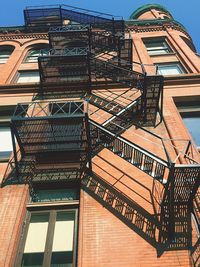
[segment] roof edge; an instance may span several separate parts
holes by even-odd
[[[163,6],[158,4],[148,4],[144,5],[135,10],[130,16],[129,19],[137,19],[139,16],[147,11],[148,11],[153,8],[157,9],[166,13],[173,18],[172,14]]]

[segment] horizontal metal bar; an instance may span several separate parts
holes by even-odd
[[[175,169],[176,167],[179,168],[200,168],[200,164],[175,164]]]
[[[57,119],[55,120],[62,119],[60,120],[64,119],[63,120],[67,118],[73,117],[74,118],[83,118],[85,117],[85,113],[83,114],[69,114],[69,116],[66,112],[66,114],[61,115],[57,116],[59,115],[46,116],[30,117],[20,117],[20,118],[16,116],[11,117],[11,119],[13,122],[16,121],[30,121],[49,120],[53,120]]]

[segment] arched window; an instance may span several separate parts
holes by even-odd
[[[5,64],[9,58],[12,53],[14,49],[14,47],[9,45],[2,45],[4,46],[0,46],[0,64]]]
[[[41,55],[47,55],[48,53],[48,49],[50,48],[46,45],[40,45],[42,46],[37,46],[28,51],[28,52],[24,61],[26,63],[33,63],[38,62],[38,57]]]

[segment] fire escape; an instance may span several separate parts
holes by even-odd
[[[27,183],[34,189],[36,183],[70,181],[76,181],[87,192],[157,249],[159,255],[166,250],[182,249],[189,248],[194,258],[199,248],[199,240],[193,247],[191,241],[191,214],[194,200],[199,211],[198,191],[200,174],[200,165],[191,156],[192,144],[188,143],[182,162],[173,163],[166,150],[167,160],[162,158],[140,145],[125,138],[120,135],[133,125],[150,134],[145,126],[156,126],[162,119],[163,77],[159,75],[148,75],[139,63],[132,61],[132,40],[128,37],[128,33],[123,20],[109,15],[64,5],[54,8],[27,8],[24,12],[27,31],[48,31],[50,48],[47,55],[42,52],[38,60],[40,76],[40,84],[37,95],[31,103],[18,104],[11,122],[12,138],[14,146],[14,155],[9,164],[7,173],[4,179],[4,183]],[[109,150],[116,155],[153,179],[155,186],[159,184],[162,188],[162,194],[159,200],[159,211],[154,215],[150,214],[144,207],[140,207],[121,191],[93,172],[92,167],[92,157],[105,148]],[[103,123],[99,123],[88,116],[90,106],[94,106],[110,115]],[[123,102],[118,101],[117,94],[109,98],[100,93],[106,88],[125,88],[122,95]],[[194,264],[198,265],[198,255]],[[135,67],[138,63],[140,72]],[[66,97],[70,100],[59,100]],[[163,138],[157,137],[162,142]]]

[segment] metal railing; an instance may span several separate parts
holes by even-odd
[[[136,167],[162,183],[164,183],[167,179],[169,171],[169,164],[168,162],[149,152],[143,148],[137,145],[132,143],[121,136],[117,136],[109,131],[104,127],[98,124],[91,120],[90,119],[91,143],[92,149],[96,149],[97,146],[103,146],[110,150]]]
[[[80,101],[67,101],[69,102],[62,101],[36,102],[19,103],[16,107],[15,111],[12,117],[12,119],[16,120],[19,119],[26,120],[29,118],[36,118],[41,119],[41,117],[47,118],[47,117],[68,116],[82,116],[87,110],[87,103],[79,100]]]

